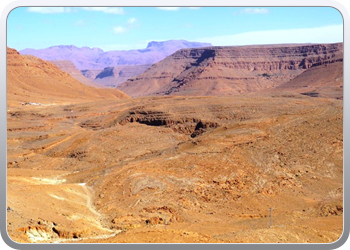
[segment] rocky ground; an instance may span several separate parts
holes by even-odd
[[[9,236],[16,242],[224,242],[334,242],[342,235],[343,226],[343,100],[318,98],[296,95],[213,97],[152,97],[71,104],[9,106],[7,112],[7,226]]]

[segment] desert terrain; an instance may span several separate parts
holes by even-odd
[[[231,49],[220,48],[209,53],[202,48],[181,50],[153,66],[140,75],[127,81],[118,89],[96,88],[82,84],[53,64],[28,56],[21,56],[14,50],[8,49],[7,137],[7,227],[9,236],[16,242],[27,243],[286,243],[330,243],[339,239],[343,231],[343,100],[342,43],[305,49],[304,45],[298,47],[298,56],[292,60],[290,51],[297,51],[289,46],[269,49],[270,57],[265,58],[266,48],[240,48],[237,53],[251,49],[256,50],[244,59],[227,62],[227,51],[233,53]],[[210,86],[204,91],[198,91],[206,82]],[[55,85],[44,89],[50,83]],[[219,78],[220,74],[228,78]],[[138,97],[130,98],[127,94]]]

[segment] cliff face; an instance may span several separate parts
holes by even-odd
[[[119,89],[132,96],[155,95],[234,95],[253,92],[277,86],[281,84],[285,83],[294,78],[310,67],[321,64],[342,61],[343,55],[343,43],[335,44],[299,45],[242,46],[238,47],[213,47],[193,49],[182,49],[153,66],[142,74],[129,80],[118,87]]]

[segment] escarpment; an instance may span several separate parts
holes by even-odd
[[[278,86],[287,82],[296,77],[306,70],[314,66],[343,61],[343,43],[331,44],[291,45],[240,46],[238,47],[212,47],[180,50],[151,67],[146,71],[122,84],[117,88],[132,96],[167,95],[202,95],[206,96],[211,95],[234,95],[254,92]]]

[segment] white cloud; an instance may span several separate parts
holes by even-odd
[[[110,14],[124,14],[124,9],[120,7],[83,7],[81,8],[87,11],[98,11]]]
[[[44,14],[64,13],[70,12],[70,8],[68,7],[28,7],[27,10],[28,12],[32,12]]]
[[[116,34],[121,34],[126,32],[129,30],[127,28],[120,26],[116,27],[113,27],[113,32]]]
[[[328,43],[343,42],[343,25],[331,25],[333,26],[328,26],[313,28],[294,29],[278,30],[256,31],[224,36],[219,36],[199,38],[194,40],[200,42],[206,42],[211,43],[215,46],[225,46],[248,45],[273,44],[303,43]]]
[[[269,9],[265,8],[246,8],[242,10],[241,9],[240,13],[245,14],[266,14],[270,13]]]
[[[133,18],[129,18],[126,22],[125,25],[121,26],[113,27],[113,33],[116,34],[122,34],[127,32],[133,29],[138,27],[140,24],[136,18],[132,17]]]

